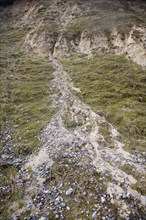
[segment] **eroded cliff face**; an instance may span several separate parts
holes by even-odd
[[[30,52],[32,52],[42,56],[51,56],[60,58],[65,56],[69,56],[75,52],[83,53],[90,56],[97,52],[109,52],[117,54],[123,54],[128,58],[141,65],[146,66],[146,25],[145,20],[146,12],[145,3],[141,2],[137,3],[138,2],[116,1],[109,1],[108,4],[104,0],[94,1],[59,1],[27,1],[25,2],[17,1],[7,9],[3,9],[5,15],[7,10],[7,16],[10,12],[14,18],[14,26],[18,27],[22,26],[27,28],[27,34],[25,40],[25,44]]]
[[[104,7],[105,1],[91,1],[90,3],[77,1],[73,2],[57,1],[47,4],[44,3],[35,5],[27,11],[21,19],[22,24],[26,24],[31,27],[26,37],[25,42],[29,50],[40,55],[46,56],[50,55],[54,57],[60,58],[65,56],[69,56],[75,52],[78,52],[90,56],[97,52],[109,52],[117,54],[123,54],[128,58],[141,65],[146,67],[146,30],[144,21],[145,13],[145,9],[141,10],[139,14],[137,5],[126,4],[121,2],[113,3],[109,2],[109,5]]]
[[[145,27],[135,26],[133,26],[127,36],[126,35],[124,40],[120,34],[119,34],[117,30],[114,30],[111,35],[112,39],[111,42],[114,48],[114,52],[118,54],[122,54],[129,58],[135,62],[143,66],[146,66],[146,31]]]
[[[51,55],[56,58],[61,58],[65,56],[70,56],[75,52],[79,52],[83,54],[91,56],[93,54],[97,52],[112,52],[112,53],[125,55],[125,56],[138,64],[143,65],[141,66],[146,66],[146,31],[145,27],[140,27],[134,25],[123,39],[122,33],[121,35],[115,27],[109,37],[105,35],[98,36],[96,35],[89,39],[83,31],[80,38],[77,42],[68,40],[63,34],[59,34],[59,36],[55,37],[50,37],[46,39],[46,33],[42,32],[39,36],[34,30],[28,34],[25,41],[32,50],[35,53],[47,56]]]

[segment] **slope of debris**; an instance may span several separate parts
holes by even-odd
[[[63,68],[58,59],[63,56],[68,56],[75,52],[80,52],[90,56],[97,52],[107,52],[122,53],[145,66],[145,51],[144,47],[145,37],[144,21],[143,17],[145,12],[133,5],[114,1],[106,5],[104,0],[88,2],[78,1],[58,1],[30,1],[22,2],[16,1],[13,5],[0,8],[2,26],[4,31],[10,21],[10,28],[6,37],[12,36],[10,31],[14,31],[14,45],[22,49],[18,53],[11,53],[16,62],[7,74],[13,78],[12,72],[16,73],[18,57],[23,60],[27,60],[25,68],[26,72],[22,71],[24,62],[17,73],[22,72],[22,78],[21,87],[30,80],[27,75],[31,74],[32,83],[37,82],[35,72],[40,76],[44,74],[38,87],[31,86],[37,90],[25,90],[28,92],[21,98],[22,104],[26,98],[30,98],[28,108],[36,98],[35,105],[28,112],[19,105],[19,99],[16,100],[14,115],[18,115],[13,126],[9,126],[7,119],[5,125],[5,131],[2,135],[3,141],[1,167],[3,171],[2,178],[1,193],[2,197],[1,204],[5,203],[5,208],[1,210],[1,219],[22,220],[73,219],[99,219],[103,220],[130,219],[144,219],[145,196],[131,187],[138,182],[134,174],[120,168],[126,165],[132,167],[135,173],[145,173],[144,161],[124,150],[124,145],[120,140],[120,134],[104,117],[93,111],[91,107],[79,99],[77,95],[80,89],[74,87],[67,72]],[[30,149],[32,145],[21,145],[21,137],[15,142],[14,134],[21,129],[16,125],[16,120],[20,121],[23,117],[27,119],[21,124],[25,125],[30,121],[30,127],[26,126],[26,140],[33,136],[39,136],[39,146]],[[15,30],[26,30],[19,36],[17,45]],[[102,21],[104,15],[104,24],[108,21],[113,26],[102,28]],[[37,122],[42,134],[28,132],[38,127]],[[6,38],[7,42],[2,42],[1,48],[2,52],[8,41],[10,50],[10,39]],[[43,86],[42,81],[48,83],[47,87],[49,92],[42,90]],[[126,32],[120,32],[128,19],[128,24]],[[118,13],[118,27],[112,21]],[[31,117],[27,118],[30,112],[32,116],[40,115],[31,122]],[[31,68],[40,62],[40,66],[34,72]],[[7,149],[13,155],[4,154],[3,149]],[[13,167],[5,175],[6,166]],[[8,159],[12,159],[15,163],[4,163]],[[20,88],[13,98],[21,95]],[[3,75],[7,69],[2,62]],[[31,99],[31,94],[36,95],[36,91],[38,96]],[[31,66],[27,65],[28,60],[32,61]],[[44,126],[42,130],[40,124],[42,120]],[[145,174],[140,181],[145,182]],[[110,14],[115,15],[109,21]],[[38,92],[45,94],[42,98]],[[16,75],[17,83],[20,75]],[[38,103],[40,109],[35,110]],[[19,114],[20,110],[24,110],[23,114]],[[138,57],[132,56],[135,52]],[[138,34],[136,39],[134,33]],[[53,78],[52,72],[54,68]],[[142,15],[139,14],[139,9]]]

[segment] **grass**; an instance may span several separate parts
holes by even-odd
[[[80,14],[77,13],[73,21],[70,22],[66,27],[65,33],[65,37],[69,40],[74,40],[75,42],[80,39],[82,33],[84,32],[85,36],[89,38],[92,38],[93,36],[102,35],[110,36],[110,35],[114,28],[117,28],[123,38],[123,40],[134,25],[142,25],[146,26],[145,18],[144,14],[141,13],[141,14],[134,11],[130,8],[128,3],[126,2],[122,2],[122,4],[116,2],[110,2],[106,4],[102,2],[98,1],[99,2],[92,2],[91,4],[88,2],[84,2],[77,1],[80,6],[81,10]]]
[[[110,176],[106,177],[99,173],[94,169],[90,167],[90,159],[84,156],[70,157],[70,152],[75,155],[82,151],[77,148],[70,148],[66,147],[68,148],[62,150],[59,155],[54,164],[51,168],[48,178],[45,183],[45,187],[51,192],[54,186],[60,186],[61,183],[63,183],[61,188],[58,190],[57,195],[50,194],[46,200],[44,206],[47,207],[49,206],[49,214],[47,217],[54,220],[55,216],[53,209],[54,206],[52,202],[57,196],[61,194],[64,202],[70,207],[70,211],[68,213],[65,208],[62,213],[65,218],[70,220],[75,219],[92,219],[92,215],[95,210],[97,211],[97,218],[100,220],[104,216],[108,216],[109,218],[114,217],[120,219],[119,215],[120,207],[115,203],[111,203],[110,195],[107,195],[107,183],[110,179]],[[131,202],[131,220],[136,216],[143,215],[143,210],[138,204],[136,208],[133,198],[126,200],[130,204]],[[71,196],[66,196],[66,191],[71,187],[73,188],[73,192]],[[101,203],[101,197],[106,195],[106,199],[105,203]],[[108,212],[110,208],[111,212]],[[47,213],[44,211],[44,215]],[[87,216],[87,211],[89,213]]]
[[[118,55],[108,54],[99,54],[89,59],[87,57],[79,56],[81,57],[74,56],[68,59],[64,59],[62,62],[65,68],[69,73],[76,87],[81,88],[81,93],[78,94],[81,99],[92,107],[94,111],[98,112],[100,114],[105,116],[107,120],[117,128],[130,142],[127,142],[127,149],[130,150],[134,144],[135,149],[139,149],[144,150],[146,130],[146,126],[145,122],[146,118],[146,99],[145,97],[146,87],[145,83],[146,79],[146,71],[143,71],[141,67],[128,60],[122,56]]]
[[[13,129],[13,139],[17,142],[21,136],[21,147],[16,146],[16,150],[19,154],[22,151],[27,151],[27,149],[30,154],[34,148],[38,146],[37,140],[37,136],[45,125],[50,119],[53,113],[53,111],[50,106],[50,101],[49,97],[50,93],[49,86],[50,88],[50,83],[53,78],[52,74],[53,70],[47,59],[43,58],[31,57],[24,52],[20,51],[16,45],[12,49],[11,46],[12,41],[15,45],[18,40],[22,39],[18,29],[17,31],[12,31],[6,30],[6,33],[2,35],[6,38],[2,38],[3,42],[0,46],[2,52],[1,55],[1,64],[0,66],[1,74],[1,122],[2,122],[1,126],[2,130],[7,120],[11,128],[14,126],[18,128]]]
[[[41,58],[27,54],[23,45],[23,38],[26,34],[26,29],[14,29],[8,26],[4,28],[1,27],[2,31],[0,45],[0,73],[1,85],[0,89],[1,95],[0,97],[1,107],[0,121],[1,133],[5,141],[2,144],[0,148],[0,154],[3,154],[6,146],[10,144],[13,148],[13,155],[17,157],[25,157],[32,153],[39,145],[38,137],[42,129],[49,121],[54,114],[54,110],[51,106],[50,91],[50,84],[53,78],[52,72],[54,71],[47,58]],[[0,180],[0,185],[6,186],[10,187],[10,192],[2,194],[0,204],[1,208],[0,213],[3,219],[7,219],[7,216],[10,210],[8,209],[14,200],[22,207],[22,199],[24,194],[18,188],[15,178],[18,172],[18,167],[7,165],[5,166],[0,166],[2,173]],[[11,137],[9,141],[5,139],[9,130]]]
[[[25,148],[33,149],[35,146],[37,141],[37,137],[36,137],[44,126],[49,120],[52,115],[52,110],[50,107],[50,102],[49,98],[48,98],[50,94],[49,89],[50,81],[53,79],[52,74],[53,69],[47,62],[47,60],[43,60],[36,58],[32,58],[25,56],[17,59],[17,65],[12,69],[10,63],[11,72],[13,75],[9,77],[9,72],[5,73],[4,74],[2,85],[2,122],[9,121],[10,126],[17,125],[18,129],[15,129],[15,140],[18,140],[19,137],[21,137],[23,143],[24,141]]]
[[[142,182],[141,181],[137,181],[135,185],[134,183],[132,186],[132,189],[138,191],[141,195],[146,196],[146,187],[145,189],[146,180]]]
[[[67,113],[66,111],[63,117],[63,120],[66,127],[66,128],[70,129],[74,129],[77,125],[77,124],[74,119],[73,119],[71,114],[67,111]]]
[[[64,32],[65,37],[69,40],[71,40],[69,41],[77,39],[79,40],[84,29],[86,29],[87,26],[89,22],[89,19],[85,17],[85,18],[76,19],[72,24],[68,24],[65,31]]]
[[[130,175],[134,175],[133,176],[137,181],[136,183],[132,185],[132,189],[133,189],[139,192],[140,194],[145,196],[146,194],[146,186],[145,188],[146,182],[146,174],[141,172],[135,171],[133,167],[131,165],[127,164],[121,167],[120,168],[125,172]]]
[[[28,217],[28,219],[31,213],[30,211],[26,211],[22,216],[21,214],[20,220],[23,220]]]
[[[86,29],[86,35],[89,37],[91,37],[95,35],[99,35],[106,34],[106,36],[110,35],[114,28],[117,28],[118,30],[121,34],[123,38],[124,39],[126,35],[131,29],[131,27],[135,24],[140,25],[138,24],[143,23],[143,20],[142,20],[137,16],[135,14],[124,12],[108,12],[107,10],[107,14],[105,11],[100,17],[96,16],[92,19]]]
[[[26,156],[32,153],[39,146],[38,137],[42,129],[49,121],[54,113],[54,111],[51,107],[50,92],[50,84],[53,77],[52,75],[53,69],[46,58],[41,58],[29,56],[23,47],[23,38],[28,33],[25,28],[16,28],[8,27],[1,27],[0,42],[0,74],[1,84],[0,91],[1,95],[0,99],[1,103],[0,125],[2,135],[5,136],[8,129],[10,129],[12,137],[10,141],[13,146],[15,156]],[[72,58],[63,62],[70,73],[76,85],[81,88],[82,92],[79,97],[92,106],[92,108],[102,114],[123,133],[125,137],[132,138],[126,145],[128,150],[140,148],[143,149],[145,142],[144,136],[146,132],[145,121],[145,99],[144,95],[146,78],[144,73],[139,66],[129,62],[121,56],[108,55],[96,56],[89,60],[85,58]],[[72,24],[70,23],[64,33],[69,40],[79,39],[83,31],[86,30],[89,36],[100,31],[102,32],[111,30],[111,25],[115,19],[118,25],[125,23],[133,21],[133,17],[138,23],[144,20],[142,15],[133,16],[131,13],[130,17],[125,13],[121,13],[117,16],[114,9],[109,9],[113,12],[107,14],[110,5],[105,4],[99,9],[98,4],[95,10],[94,16],[90,19],[88,14],[77,20]],[[1,219],[7,219],[8,209],[14,200],[20,205],[18,206],[23,206],[22,200],[24,193],[24,189],[19,190],[15,181],[18,170],[17,166],[9,166],[0,166],[2,173],[0,184],[6,186],[10,186],[10,192],[5,194],[1,194],[0,209]],[[98,192],[98,175],[94,187],[88,181],[89,177],[93,177],[93,173],[84,171],[82,175],[77,175],[75,171],[79,168],[69,165],[69,169],[59,163],[60,167],[53,167],[54,177],[56,181],[65,176],[70,180],[70,174],[73,182],[76,178],[79,183],[79,189],[76,190],[78,196],[82,190],[82,186],[87,184],[87,192],[94,191],[97,185],[97,194]],[[61,31],[60,25],[54,21],[43,6],[38,13],[36,18],[42,17],[44,23],[37,33],[41,34],[45,29],[47,37],[52,36],[56,39]],[[74,121],[68,121],[68,117],[65,121],[68,128],[73,129],[76,125]],[[73,202],[77,216],[84,204],[78,210],[75,202]],[[2,154],[5,144],[10,144],[6,141],[0,148],[0,154]],[[21,218],[28,216],[31,213],[27,212]],[[102,133],[106,133],[107,129],[103,127]],[[138,36],[139,32],[134,34]],[[28,171],[31,172],[31,166]],[[92,204],[92,198],[89,198]],[[100,19],[96,18],[101,15]],[[99,31],[98,27],[102,27]],[[112,18],[109,17],[114,14]]]
[[[106,194],[106,184],[100,180],[101,175],[97,172],[90,169],[86,158],[85,157],[73,159],[74,162],[70,162],[73,160],[68,156],[64,157],[64,150],[56,160],[54,164],[51,168],[50,175],[49,173],[48,179],[44,185],[51,191],[53,186],[58,186],[63,183],[61,190],[62,194],[60,195],[63,197],[64,201],[71,209],[68,213],[65,209],[63,212],[64,217],[71,220],[76,218],[79,219],[83,218],[90,219],[92,215],[95,203],[99,208],[98,216],[100,220],[102,215],[106,214],[107,211],[101,203],[100,196]],[[114,206],[110,203],[110,199],[107,195],[106,200],[107,200],[104,205],[113,210],[113,212],[111,215],[117,216],[117,209],[116,205]],[[48,201],[45,202],[49,205],[51,211],[48,218],[54,219],[55,215],[53,211],[53,207],[50,201],[54,199],[56,196],[53,198],[48,198]],[[65,196],[66,189],[67,191],[70,186],[74,189],[73,194],[69,197]],[[76,154],[79,150],[73,148],[69,151]],[[87,217],[86,212],[87,210],[90,213]],[[86,210],[82,213],[81,215],[82,210]],[[82,164],[80,167],[78,163]],[[86,195],[84,194],[86,191]]]

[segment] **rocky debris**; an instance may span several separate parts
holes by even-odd
[[[91,161],[82,151],[79,147],[77,148],[72,147],[67,149],[62,153],[59,156],[47,176],[45,176],[45,181],[43,185],[36,194],[32,191],[33,195],[31,201],[27,205],[27,210],[31,210],[31,214],[26,218],[27,220],[36,219],[40,219],[44,218],[48,219],[53,217],[53,219],[62,219],[66,218],[72,214],[70,213],[77,213],[74,209],[75,206],[81,204],[80,214],[76,215],[85,218],[95,219],[99,217],[102,219],[115,219],[119,212],[118,206],[112,204],[110,195],[106,191],[106,184],[107,180],[104,174],[98,173],[95,166],[91,163]],[[135,212],[135,208],[133,205],[139,204],[131,197],[126,193],[120,193],[118,198],[124,201],[125,199],[130,204],[131,210]],[[37,173],[32,172],[31,178],[34,182]],[[27,169],[22,169],[21,172],[24,172],[27,177],[28,174]],[[82,199],[86,201],[85,203],[82,203]],[[86,203],[86,208],[81,208],[85,206]],[[139,211],[136,210],[137,214]],[[42,175],[39,173],[40,177]]]
[[[121,199],[125,199],[123,200],[128,199],[129,195],[130,194],[123,193],[119,193],[119,198]]]
[[[16,152],[15,147],[20,145],[20,143],[16,143],[16,140],[14,143],[13,136],[13,132],[15,132],[15,128],[17,128],[17,125],[11,127],[7,121],[4,127],[3,132],[0,133],[0,137],[2,145],[3,149],[2,147],[0,162],[0,167],[4,166],[6,167],[15,165],[18,169],[21,169],[22,165],[26,163],[28,161],[22,155],[18,155]],[[20,137],[19,137],[20,139],[22,138]],[[17,141],[19,141],[18,139]]]
[[[49,173],[49,169],[50,169],[48,165],[44,163],[45,164],[42,164],[39,168],[39,172],[41,177],[46,177]]]
[[[131,184],[135,183],[135,179],[123,171],[120,170],[119,166],[127,163],[131,165],[135,168],[139,167],[143,170],[143,163],[137,163],[136,157],[124,151],[121,144],[118,140],[118,135],[115,129],[102,117],[93,112],[90,107],[81,102],[72,92],[72,87],[69,82],[68,76],[61,66],[58,61],[53,59],[53,64],[56,69],[55,74],[54,86],[60,90],[62,94],[57,101],[61,104],[59,112],[44,129],[40,139],[44,145],[39,152],[31,156],[25,166],[22,166],[17,177],[17,181],[20,188],[25,184],[26,190],[24,201],[28,209],[39,218],[43,217],[48,218],[53,216],[53,219],[62,219],[66,218],[73,212],[77,212],[77,219],[81,217],[86,218],[95,219],[100,217],[102,219],[115,219],[120,218],[120,215],[127,217],[131,215],[135,216],[139,213],[143,212],[140,204],[135,194],[129,196],[127,193]],[[102,134],[99,133],[99,127],[107,122],[111,141],[115,149],[111,149],[107,143],[106,150],[102,145]],[[75,119],[76,123],[75,127],[66,127],[65,115],[69,113],[71,118]],[[81,209],[77,211],[74,210],[74,207],[81,205]],[[90,124],[91,130],[86,127]],[[97,142],[100,136],[100,144]],[[116,185],[120,186],[117,191]],[[55,96],[53,103],[56,103]],[[122,195],[118,190],[123,191]],[[50,159],[54,161],[50,164]],[[86,203],[86,209],[83,207]],[[114,181],[115,185],[111,185]]]
[[[15,128],[17,128],[17,126],[15,126],[11,127],[8,123],[7,121],[6,121],[2,131],[1,131],[0,135],[2,147],[1,151],[0,160],[0,195],[1,193],[0,201],[1,203],[0,212],[6,207],[2,205],[10,199],[12,194],[14,194],[17,190],[17,192],[24,187],[24,181],[22,177],[23,173],[25,175],[23,166],[27,161],[28,160],[21,155],[18,155],[16,151],[16,146],[18,147],[20,144],[13,141],[13,132],[15,132]],[[16,179],[15,176],[15,174],[16,175]]]
[[[51,89],[52,93],[52,103],[54,107],[58,108],[58,112],[47,126],[43,130],[40,139],[42,146],[39,151],[33,154],[28,160],[16,154],[15,149],[21,138],[18,139],[18,143],[13,143],[12,132],[7,123],[4,134],[0,134],[3,147],[0,163],[0,168],[6,168],[10,166],[16,166],[18,173],[15,180],[19,191],[25,189],[25,194],[23,200],[24,204],[21,210],[14,210],[15,217],[10,219],[18,219],[28,211],[28,216],[23,218],[26,220],[33,220],[38,219],[43,220],[52,219],[69,219],[72,214],[76,215],[76,219],[84,218],[110,220],[119,219],[124,216],[125,219],[143,219],[143,209],[140,202],[142,202],[144,197],[137,192],[131,190],[133,184],[136,183],[136,179],[131,175],[121,170],[120,165],[129,164],[136,170],[144,170],[144,154],[134,150],[134,155],[129,154],[123,150],[123,145],[119,142],[118,133],[104,118],[93,112],[89,106],[79,100],[75,95],[75,91],[80,91],[71,84],[71,83],[68,75],[57,60],[50,57],[55,70],[54,74],[55,78]],[[111,34],[112,40],[105,36],[94,36],[90,40],[84,31],[81,32],[79,40],[73,40],[69,41],[64,34],[57,33],[53,36],[46,32],[39,32],[44,20],[38,22],[37,13],[42,10],[45,10],[43,6],[38,3],[31,9],[26,10],[27,14],[16,24],[16,28],[19,24],[27,24],[29,31],[25,41],[35,53],[57,57],[61,57],[65,55],[69,55],[74,51],[80,51],[90,57],[93,51],[111,50],[116,53],[121,53],[143,65],[145,52],[143,47],[145,31],[144,27],[132,26],[130,31],[123,41],[122,36],[115,28]],[[75,15],[81,16],[83,12],[82,8],[69,4],[64,2],[58,13],[58,6],[48,6],[51,14],[49,15],[53,22],[57,20],[57,25],[63,23],[62,33],[68,24],[74,20]],[[105,142],[103,135],[99,131],[103,124],[108,125],[109,138],[111,142],[113,149],[110,148],[109,143]],[[9,194],[11,190],[11,186],[7,184],[3,184],[0,188],[0,192]],[[134,39],[134,31],[138,31],[140,35],[139,39]],[[111,183],[114,183],[108,192],[107,189]],[[57,1],[56,4],[61,5],[61,1]],[[19,127],[15,124],[14,129]],[[4,178],[3,172],[0,177]],[[36,28],[35,22],[39,24]],[[60,90],[58,95],[56,89]],[[35,27],[34,31],[30,26]],[[67,114],[70,116],[66,119]],[[30,167],[31,161],[33,165]],[[141,179],[142,183],[145,180]]]
[[[8,193],[12,190],[11,189],[10,185],[1,185],[0,188],[0,192],[3,193]]]

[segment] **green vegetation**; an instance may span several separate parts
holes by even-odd
[[[100,35],[104,34],[108,35],[112,32],[114,28],[117,28],[119,32],[123,35],[123,39],[129,31],[130,31],[132,26],[137,24],[137,25],[141,24],[145,24],[144,21],[143,17],[135,14],[134,13],[126,12],[127,11],[121,12],[99,11],[98,11],[96,16],[93,17],[90,22],[85,31],[88,37],[92,37],[94,35]]]
[[[83,157],[79,158],[73,159],[74,163],[70,161],[72,160],[69,155],[64,158],[64,152],[67,152],[69,148],[63,149],[62,153],[59,155],[51,169],[50,173],[47,180],[46,179],[45,186],[51,191],[54,186],[59,186],[61,182],[63,185],[60,190],[61,190],[64,201],[70,208],[69,212],[64,209],[63,214],[66,218],[71,220],[76,218],[79,219],[84,219],[82,218],[91,219],[91,217],[96,203],[98,208],[99,206],[98,218],[101,219],[100,216],[107,214],[107,210],[104,207],[106,206],[112,209],[112,215],[117,216],[117,209],[116,205],[111,204],[109,195],[106,197],[106,201],[103,207],[100,197],[106,194],[107,187],[106,184],[107,179],[100,174],[96,171],[91,169],[88,164],[88,159]],[[53,211],[53,206],[50,202],[50,198],[48,198],[48,202],[52,210],[48,217],[54,219],[55,215]],[[74,190],[72,195],[67,197],[65,193],[71,186]],[[78,149],[73,148],[69,150],[73,154],[79,153]],[[89,215],[87,217],[86,211],[89,211]],[[82,213],[83,209],[85,211]],[[47,205],[47,200],[46,203]]]
[[[89,22],[89,19],[87,18],[80,18],[80,19],[78,18],[74,23],[70,24],[66,27],[66,31],[65,29],[64,33],[67,39],[71,40],[80,39],[82,33],[84,29],[86,29],[87,26]]]
[[[6,69],[6,72],[4,72],[2,84],[2,122],[8,121],[10,125],[17,125],[17,129],[15,129],[15,138],[17,141],[20,136],[24,144],[25,148],[30,150],[34,148],[37,144],[37,136],[40,131],[49,120],[52,115],[52,111],[50,107],[49,93],[49,84],[52,79],[52,73],[53,69],[49,65],[46,60],[38,58],[30,58],[26,56],[21,57],[16,60],[17,64],[13,63],[16,61],[11,61],[10,66],[10,70]]]
[[[114,28],[117,28],[119,32],[121,32],[123,39],[125,38],[127,33],[131,30],[131,27],[135,25],[142,25],[140,24],[146,25],[145,16],[143,13],[139,13],[132,10],[129,5],[126,1],[121,4],[119,2],[115,1],[105,3],[99,1],[97,2],[92,2],[90,5],[89,1],[86,6],[83,6],[84,3],[82,1],[78,1],[78,4],[81,5],[81,13],[79,14],[73,14],[77,16],[75,16],[74,20],[68,23],[64,32],[67,39],[72,40],[77,40],[82,36],[80,35],[84,32],[87,37],[92,38],[97,35],[104,35],[102,34],[110,35]],[[143,5],[142,8],[144,7]]]
[[[51,80],[53,79],[52,73],[53,69],[50,65],[47,59],[43,58],[34,57],[30,56],[23,51],[19,49],[19,45],[18,43],[24,35],[26,31],[20,30],[5,30],[2,36],[2,41],[0,45],[1,53],[0,69],[1,73],[1,123],[2,121],[1,127],[3,130],[7,120],[10,127],[12,127],[13,139],[17,143],[15,149],[16,153],[25,152],[26,154],[31,152],[34,148],[38,146],[37,136],[41,130],[46,124],[50,119],[53,113],[53,109],[51,109],[49,96],[50,92],[49,88]],[[21,138],[21,142],[17,141]]]
[[[145,183],[146,185],[146,180],[144,181],[137,181],[136,184],[135,183],[132,187],[132,189],[138,191],[141,195],[145,196],[146,194],[146,190]]]
[[[111,199],[109,195],[107,195],[107,182],[113,181],[110,175],[105,176],[90,167],[90,158],[85,157],[83,156],[79,157],[77,156],[70,158],[70,151],[74,156],[82,152],[77,148],[71,148],[67,147],[62,149],[62,151],[54,161],[54,163],[50,170],[48,177],[45,183],[45,187],[52,191],[53,187],[56,186],[58,187],[65,204],[70,207],[70,211],[63,210],[63,216],[70,220],[75,219],[84,219],[84,218],[88,220],[92,219],[93,210],[96,209],[97,211],[97,218],[100,220],[104,216],[108,215],[110,217],[114,217],[119,220],[119,209],[117,203],[111,203]],[[132,205],[131,208],[131,216],[132,220],[139,212],[143,216],[143,208],[138,204],[134,205],[134,201],[133,198],[129,198],[126,202]],[[53,210],[54,205],[51,201],[56,198],[56,195],[53,195],[46,200],[46,205],[50,203],[50,212],[47,217],[50,219],[54,219],[55,217]],[[70,196],[66,196],[66,192],[70,187],[73,188],[73,192]],[[106,200],[103,204],[100,198],[106,195]],[[107,210],[111,209],[110,214]],[[63,183],[61,187],[60,186],[61,183]],[[65,152],[66,156],[64,157]],[[89,210],[89,214],[87,214]]]
[[[124,138],[127,142],[126,146],[127,150],[134,149],[144,149],[146,130],[146,126],[145,122],[146,118],[146,96],[145,98],[146,87],[145,83],[146,79],[146,71],[143,71],[141,67],[128,60],[122,56],[120,56],[109,54],[99,54],[89,59],[86,57],[81,56],[79,57],[74,56],[74,57],[62,61],[66,69],[70,74],[75,86],[81,89],[81,93],[78,94],[81,99],[92,107],[99,114],[104,115],[108,121],[112,124],[123,134]]]
[[[30,216],[31,212],[30,211],[26,211],[23,215],[20,216],[20,220],[24,220],[26,218]]]
[[[67,111],[64,115],[63,118],[64,123],[67,128],[70,129],[74,129],[77,125],[74,119],[73,119],[71,114]]]
[[[146,195],[146,186],[145,188],[146,182],[146,175],[143,171],[143,174],[141,171],[139,172],[134,169],[131,165],[127,164],[128,165],[125,165],[121,167],[120,168],[125,172],[130,175],[131,175],[137,180],[136,184],[132,185],[132,187],[133,189],[138,191],[141,195]]]
[[[10,27],[6,27],[1,29],[0,54],[0,75],[1,85],[0,89],[1,95],[0,97],[1,107],[0,121],[1,133],[5,141],[0,148],[0,154],[3,154],[5,145],[13,145],[13,152],[12,156],[16,156],[25,157],[34,151],[39,145],[38,137],[43,127],[49,122],[55,111],[51,108],[50,91],[50,84],[53,77],[53,69],[47,58],[41,58],[34,56],[28,54],[23,46],[23,38],[26,34],[26,29],[14,29]],[[6,163],[0,164],[0,168],[2,175],[0,179],[0,185],[9,187],[11,191],[5,192],[1,192],[0,209],[1,218],[6,219],[9,212],[8,207],[10,208],[14,200],[21,208],[23,206],[22,201],[24,194],[24,189],[19,190],[15,178],[18,173],[18,168],[13,165],[12,166]],[[6,140],[6,132],[9,130],[11,136],[10,140]],[[29,170],[31,173],[31,166]]]
[[[36,34],[37,32],[37,35],[44,33],[45,33],[46,37],[53,36],[55,41],[55,39],[59,34],[61,31],[61,27],[53,18],[52,20],[52,15],[50,10],[49,10],[47,6],[47,2],[42,2],[44,3],[40,6],[35,14],[36,17],[35,18],[36,23],[37,23],[37,19],[39,24],[40,20],[41,17],[42,21],[42,24],[37,26],[36,24],[36,30],[35,28],[34,30]]]

